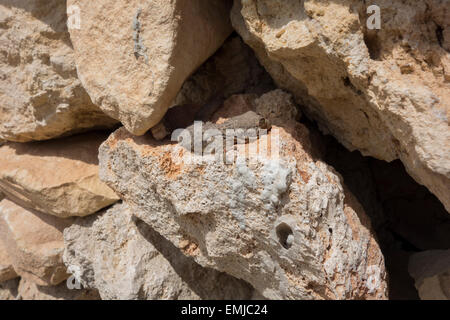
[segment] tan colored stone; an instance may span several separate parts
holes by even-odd
[[[143,3],[137,0],[127,1],[105,0],[91,1],[69,0],[67,5],[80,7],[82,28],[69,30],[75,51],[78,74],[85,88],[96,105],[113,118],[120,120],[131,133],[141,135],[160,121],[171,104],[186,79],[209,57],[220,47],[232,30],[229,20],[229,11],[231,7],[231,0],[196,0],[188,1],[180,0],[172,1],[160,0]]]
[[[55,285],[61,282],[67,278],[66,268],[62,261],[62,256],[64,249],[64,245],[62,231],[71,224],[72,219],[62,219],[36,212],[30,212],[20,207],[9,200],[5,199],[0,202],[0,240],[4,243],[15,270],[21,277],[27,279],[40,285]]]
[[[0,282],[2,282],[10,280],[15,278],[18,276],[13,267],[12,262],[2,241],[0,239]]]
[[[409,273],[415,280],[415,285],[422,300],[450,300],[450,250],[432,250],[418,253],[411,256],[409,264]]]
[[[450,211],[450,131],[449,127],[450,85],[447,79],[449,54],[448,46],[450,27],[450,10],[445,0],[407,1],[380,0],[375,3],[381,8],[381,30],[368,30],[366,26],[368,3],[353,0],[333,1],[309,0],[302,1],[290,0],[235,0],[231,16],[233,25],[247,44],[253,48],[262,64],[274,79],[278,86],[292,92],[309,117],[317,121],[324,133],[331,133],[350,150],[359,150],[364,154],[388,161],[400,159],[416,181],[428,187]],[[440,39],[441,30],[444,38]]]
[[[117,197],[112,190],[99,180],[98,173],[98,146],[106,139],[107,135],[103,133],[88,133],[82,135],[42,142],[36,142],[24,144],[18,143],[8,143],[0,148],[0,189],[7,197],[25,208],[33,209],[48,214],[64,218],[72,216],[85,216],[93,213],[117,201]]]
[[[64,231],[65,250],[64,255],[64,262],[77,281],[85,288],[97,288],[103,300],[116,300],[195,299],[249,299],[254,291],[247,283],[215,270],[204,268],[199,265],[191,258],[186,257],[174,246],[146,224],[133,216],[127,205],[123,204],[117,204],[109,209],[89,217],[77,219],[75,223]]]
[[[19,297],[23,300],[100,300],[100,296],[96,290],[79,289],[68,289],[66,282],[64,282],[56,286],[40,286],[32,282],[25,279],[21,279],[19,284],[18,291]]]
[[[257,60],[253,52],[242,40],[239,36],[234,35],[228,38],[221,48],[209,59],[191,76],[186,80],[170,108],[160,123],[151,129],[154,139],[161,140],[170,135],[173,130],[185,127],[197,120],[208,119],[223,104],[224,100],[234,94],[247,93],[261,94],[274,88],[273,81]]]
[[[209,59],[191,76],[185,81],[173,104],[178,106],[183,105],[198,105],[203,106],[212,100],[219,97],[225,99],[234,94],[247,93],[256,93],[261,94],[274,88],[271,78],[259,63],[250,47],[245,44],[239,36],[231,36],[215,54]],[[206,114],[208,110],[204,110]]]
[[[0,4],[0,139],[22,142],[34,140],[45,140],[64,135],[87,130],[96,127],[111,127],[115,125],[116,121],[107,116],[97,107],[92,102],[79,81],[75,64],[73,51],[66,25],[66,1],[54,0],[39,0],[35,1],[21,0],[4,0]]]
[[[186,254],[203,266],[214,268],[246,281],[265,297],[272,299],[387,299],[386,275],[383,256],[371,229],[369,220],[361,206],[345,188],[337,174],[328,166],[317,158],[320,154],[318,143],[307,128],[294,120],[295,111],[284,112],[283,127],[273,126],[269,135],[272,151],[279,147],[280,157],[260,153],[260,157],[246,159],[243,150],[233,149],[229,155],[239,155],[235,162],[226,165],[208,156],[201,164],[185,161],[191,153],[179,145],[157,142],[149,136],[135,137],[120,128],[100,147],[100,178],[111,186],[132,209],[135,214]],[[281,91],[274,91],[263,96],[255,102],[254,108],[269,111],[266,107],[272,105],[271,113],[277,115],[280,101],[283,108],[294,107],[289,96]],[[236,109],[230,101],[246,101],[232,96],[213,118],[217,121],[244,113],[252,109],[252,104],[241,103]],[[262,141],[263,137],[250,143],[248,147]],[[278,129],[279,141],[275,140]]]

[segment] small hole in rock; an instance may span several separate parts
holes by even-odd
[[[276,232],[278,239],[280,243],[285,249],[289,249],[292,245],[294,240],[293,232],[291,227],[285,223],[280,223],[276,228]]]
[[[329,228],[329,233],[332,234],[333,233],[333,229],[331,228]]]

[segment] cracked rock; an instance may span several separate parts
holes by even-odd
[[[248,149],[258,142],[264,151],[264,137],[271,139],[270,153],[261,152],[258,157],[245,157],[245,150],[235,145],[228,156],[236,155],[235,161],[229,164],[217,161],[214,155],[202,159],[200,163],[186,161],[192,154],[181,146],[154,141],[149,135],[136,138],[123,129],[115,131],[100,148],[100,176],[130,207],[134,214],[152,227],[184,253],[203,266],[216,269],[246,281],[265,297],[271,299],[387,299],[387,287],[383,256],[371,229],[370,223],[361,206],[347,190],[334,170],[319,160],[320,149],[306,127],[292,120],[286,120],[283,127],[273,126],[269,134],[247,144]],[[251,103],[233,107],[232,101],[243,101],[233,96],[213,118],[218,121],[244,113],[253,108]],[[283,93],[279,92],[266,95],[261,98],[280,102]],[[271,104],[259,101],[258,105],[262,106]],[[289,106],[289,101],[284,101],[283,105]]]
[[[109,117],[93,104],[78,78],[72,46],[67,28],[66,1],[56,0],[2,0],[0,6],[0,146],[3,140],[22,142],[37,140],[46,140],[95,128],[113,128],[117,121]]]

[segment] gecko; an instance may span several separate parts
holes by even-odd
[[[266,134],[271,128],[270,121],[257,113],[253,111],[249,111],[243,114],[229,118],[225,122],[218,124],[210,122],[205,122],[201,121],[201,130],[202,152],[208,141],[210,141],[216,137],[219,136],[224,139],[231,137],[234,144],[244,144],[251,138],[257,138],[259,134]],[[196,126],[199,128],[199,124],[194,123],[186,128],[192,140],[184,143],[182,141],[181,145],[192,152],[193,150],[194,139],[198,139],[199,132],[195,132]]]

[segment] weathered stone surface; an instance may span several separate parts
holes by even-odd
[[[17,300],[19,282],[19,278],[18,278],[3,282],[0,283],[0,301],[5,300]]]
[[[400,158],[410,174],[420,183],[428,187],[450,211],[450,135],[449,124],[450,88],[449,76],[450,56],[449,52],[450,14],[447,1],[429,0],[418,2],[413,0],[403,1],[380,0],[375,3],[381,8],[381,30],[369,30],[366,26],[368,4],[357,0],[327,1],[309,0],[301,1],[235,0],[231,16],[233,25],[246,42],[254,49],[260,61],[279,86],[293,93],[298,103],[305,106],[306,113],[318,122],[324,132],[333,134],[350,150],[358,149],[364,154],[388,161]]]
[[[67,134],[86,130],[95,127],[113,127],[117,121],[110,118],[92,103],[88,95],[83,88],[78,78],[75,64],[73,51],[66,25],[66,1],[54,0],[39,0],[35,1],[19,0],[2,0],[0,6],[0,139],[22,142],[34,140],[44,140]]]
[[[98,146],[106,139],[107,135],[103,133],[89,133],[71,137],[42,142],[25,143],[8,143],[0,148],[0,190],[6,194],[8,198],[24,207],[60,217],[85,216],[93,213],[117,201],[118,198],[110,188],[100,181],[98,174]]]
[[[66,282],[64,282],[56,286],[40,286],[32,282],[25,279],[21,279],[18,289],[19,298],[23,300],[100,300],[100,296],[96,290],[82,289],[68,289]]]
[[[209,57],[220,47],[232,30],[229,18],[229,11],[231,7],[231,0],[216,0],[170,1],[160,0],[143,3],[137,0],[127,2],[111,0],[91,1],[69,0],[68,5],[79,6],[81,13],[81,29],[69,29],[75,50],[78,73],[83,84],[95,104],[112,117],[121,121],[130,132],[141,135],[160,121],[171,104],[186,79]]]
[[[234,94],[245,93],[257,93],[261,94],[274,88],[271,78],[259,63],[253,52],[242,40],[239,36],[231,36],[215,54],[209,59],[191,76],[185,81],[176,98],[173,105],[198,105],[203,106],[218,96],[225,99]]]
[[[61,282],[67,278],[66,269],[62,261],[62,256],[64,249],[64,245],[62,231],[71,224],[72,219],[62,219],[36,212],[30,212],[20,207],[9,200],[5,199],[0,202],[0,240],[4,243],[15,270],[21,277],[27,279],[40,285],[55,285]]]
[[[15,278],[18,276],[13,267],[12,262],[2,241],[0,239],[0,282],[2,282],[10,280]]]
[[[274,89],[273,81],[258,61],[253,52],[242,40],[239,36],[234,35],[228,38],[224,45],[191,76],[186,80],[173,103],[161,122],[151,129],[154,139],[161,140],[171,134],[173,130],[188,126],[195,120],[202,120],[209,119],[219,107],[223,104],[224,100],[234,94],[243,93],[254,93],[261,94]]]
[[[168,241],[163,238],[143,222],[135,219],[126,204],[118,204],[96,215],[76,220],[72,226],[64,231],[65,246],[64,261],[77,280],[85,287],[98,289],[102,299],[245,299],[249,299],[252,295],[253,290],[249,285],[242,281],[212,269],[207,269],[200,266],[191,258],[186,257]]]
[[[450,300],[450,250],[432,250],[418,253],[410,257],[409,272],[416,282],[416,287],[418,291],[419,295],[422,300]]]
[[[386,299],[387,291],[383,256],[371,231],[370,222],[359,204],[345,188],[331,167],[318,160],[319,150],[316,140],[305,127],[291,119],[296,111],[284,112],[284,128],[274,125],[269,135],[272,150],[280,149],[280,158],[271,157],[263,153],[246,163],[242,150],[234,151],[241,156],[232,164],[226,165],[208,158],[201,164],[179,160],[191,154],[180,146],[153,141],[150,136],[134,137],[122,129],[117,130],[100,148],[100,178],[111,186],[132,209],[134,213],[202,266],[215,268],[247,281],[259,292],[268,298],[295,299]],[[237,106],[226,102],[213,118],[217,122],[252,109],[262,112],[272,104],[273,108],[268,114],[280,115],[279,111],[293,103],[280,90],[262,96],[252,104],[250,99],[229,99],[244,102]],[[279,141],[275,138],[278,129]],[[252,141],[248,147],[258,142]]]

